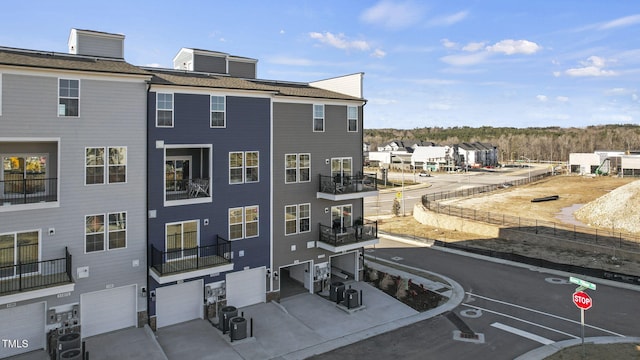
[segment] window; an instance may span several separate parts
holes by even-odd
[[[358,130],[358,108],[354,106],[348,106],[347,109],[347,128],[348,132],[357,132]]]
[[[256,205],[252,206],[233,208],[229,209],[229,240],[236,240],[246,238],[257,237],[259,234],[259,207]]]
[[[350,177],[352,176],[352,158],[331,158],[331,175],[336,183],[342,183]]]
[[[126,182],[127,166],[127,147],[96,147],[94,148],[85,148],[85,185],[98,184],[105,184],[105,174],[107,174],[108,183],[122,183]],[[108,163],[106,160],[105,153],[108,153]]]
[[[79,80],[63,79],[59,79],[59,93],[58,116],[71,117],[79,117],[79,95],[80,89],[79,84]]]
[[[173,127],[173,94],[169,93],[157,93],[157,97],[156,110],[157,108],[156,125],[158,127]]]
[[[225,117],[226,119],[225,112],[225,96],[211,96],[211,128],[223,128],[226,126]]]
[[[285,154],[285,183],[308,182],[310,181],[310,154],[306,153],[307,154]]]
[[[18,276],[22,274],[38,272],[39,248],[39,231],[26,231],[19,232],[0,234],[0,279],[9,277]]]
[[[229,184],[248,183],[259,182],[259,152],[255,151],[249,151],[245,152],[229,152]]]
[[[127,152],[125,147],[109,147],[109,154],[108,173],[109,183],[122,183],[126,182],[126,174]]]
[[[333,231],[339,233],[345,233],[347,228],[352,226],[352,205],[341,205],[339,206],[333,206],[331,209],[332,225]]]
[[[113,213],[88,215],[85,218],[85,253],[103,251],[106,249],[111,250],[126,247],[126,212],[117,212]],[[105,218],[108,222],[105,228]]]
[[[25,196],[36,195],[46,193],[49,186],[50,180],[47,175],[47,154],[29,153],[31,154],[8,154],[1,157],[3,170],[0,174],[0,199],[3,195],[14,194],[21,194]]]
[[[308,232],[310,231],[310,204],[306,204],[292,205],[285,206],[285,235],[292,235],[292,234]]]
[[[166,224],[166,234],[165,245],[166,257],[168,261],[181,259],[187,257],[197,256],[197,249],[199,241],[198,228],[198,221],[193,220],[183,222]]]
[[[324,132],[324,105],[313,105],[313,131],[316,132]]]

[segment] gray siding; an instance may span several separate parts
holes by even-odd
[[[77,39],[77,54],[85,55],[120,58],[124,58],[123,40],[78,34]]]
[[[362,200],[332,201],[315,198],[319,185],[319,174],[330,175],[331,167],[325,160],[337,157],[351,157],[353,162],[353,171],[357,172],[362,170],[362,135],[360,126],[358,132],[347,132],[346,123],[347,106],[325,105],[325,132],[312,132],[312,111],[313,103],[305,104],[273,103],[274,178],[273,183],[274,200],[273,209],[273,231],[274,267],[291,264],[296,260],[301,262],[311,260],[318,262],[327,261],[330,253],[320,249],[307,249],[307,242],[317,240],[319,236],[318,222],[329,226],[331,222],[331,214],[324,211],[338,205],[351,204],[353,208],[352,212],[354,219],[362,215]],[[311,202],[311,233],[284,236],[284,206]],[[289,153],[311,153],[311,183],[285,184],[285,156]],[[296,245],[296,251],[291,251],[291,245]],[[324,254],[324,258],[317,257]]]
[[[237,77],[255,79],[256,77],[256,64],[254,63],[243,62],[233,61],[229,61],[229,75]]]
[[[200,72],[207,72],[223,74],[227,72],[226,57],[220,57],[195,54],[194,59],[193,70]]]
[[[14,75],[4,73],[3,78],[3,105],[5,110],[0,118],[2,137],[59,138],[60,157],[54,167],[59,168],[59,208],[54,208],[1,212],[0,217],[0,233],[39,229],[41,233],[42,259],[61,258],[64,254],[64,247],[68,248],[73,257],[72,272],[75,278],[77,267],[89,266],[89,278],[76,279],[75,291],[68,297],[59,298],[51,297],[46,299],[49,306],[79,302],[81,293],[102,290],[111,285],[115,287],[133,284],[146,287],[146,145],[143,140],[146,129],[146,116],[145,107],[146,85],[142,82],[98,81],[81,77],[80,118],[57,117],[57,77]],[[85,147],[96,147],[101,146],[127,146],[127,183],[84,186]],[[88,254],[84,254],[85,215],[98,214],[127,211],[127,248]],[[146,309],[146,301],[138,301],[138,311]],[[55,229],[55,235],[49,236],[49,228]],[[139,260],[139,266],[133,267],[133,260]]]

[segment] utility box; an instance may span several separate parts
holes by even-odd
[[[245,339],[247,336],[247,322],[245,318],[241,317],[235,317],[230,320],[230,337],[232,341]]]
[[[238,316],[238,311],[236,307],[232,306],[226,306],[221,309],[218,326],[220,330],[224,333],[229,332],[230,324],[230,320],[233,318]]]

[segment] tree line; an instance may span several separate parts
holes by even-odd
[[[505,127],[484,127],[474,128],[465,126],[461,127],[441,128],[441,127],[406,129],[364,129],[364,141],[370,144],[372,151],[393,140],[403,140],[408,147],[417,141],[433,142],[439,145],[449,145],[476,142],[488,143],[497,147],[502,162],[524,158],[542,161],[569,161],[569,153],[592,153],[599,150],[620,151],[640,151],[640,125],[599,125],[580,128],[576,127],[567,128],[551,127],[513,128]]]

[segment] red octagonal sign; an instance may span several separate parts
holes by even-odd
[[[590,309],[592,306],[592,300],[588,294],[582,291],[578,291],[578,292],[573,293],[573,301],[576,306],[581,309],[586,310]]]

